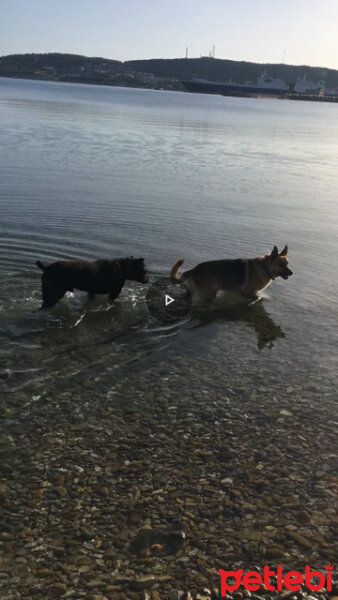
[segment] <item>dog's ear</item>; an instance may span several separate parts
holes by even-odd
[[[284,248],[280,253],[280,256],[286,256],[288,252],[288,248],[286,244]]]
[[[270,255],[272,259],[275,259],[278,255],[278,250],[277,246],[274,246],[274,247]]]

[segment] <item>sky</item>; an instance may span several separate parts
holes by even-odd
[[[72,53],[116,59],[121,61],[154,58],[176,58],[185,56],[187,47],[189,58],[207,56],[214,46],[216,58],[257,62],[281,63],[316,66],[338,69],[338,0],[231,0],[7,0],[0,0],[0,56],[16,53],[38,53],[53,52]]]

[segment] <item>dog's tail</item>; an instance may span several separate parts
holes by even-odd
[[[184,263],[184,259],[180,258],[182,259],[178,259],[177,261],[173,266],[170,273],[170,277],[174,279],[180,279],[181,277],[181,275],[177,273],[180,266]]]
[[[44,271],[47,265],[39,260],[37,262],[36,260],[36,265],[43,271]]]

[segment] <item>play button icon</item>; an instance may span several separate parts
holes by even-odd
[[[167,306],[171,304],[171,303],[175,301],[175,299],[170,296],[166,294],[165,295],[165,306]]]
[[[191,292],[185,284],[179,280],[168,278],[159,278],[151,285],[147,293],[146,298],[147,306],[150,313],[156,318],[162,321],[169,322],[178,320],[186,315],[189,310],[191,302]]]

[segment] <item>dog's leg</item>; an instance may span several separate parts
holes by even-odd
[[[109,301],[112,303],[114,303],[117,298],[118,298],[119,294],[120,293],[110,292],[108,298],[109,296]]]
[[[207,297],[203,297],[203,300],[208,303],[210,303],[214,301],[216,297],[216,294],[212,295],[211,297],[210,293]]]
[[[242,290],[241,293],[242,296],[251,300],[258,300],[259,298],[260,297],[256,294],[251,292],[245,292],[245,290]]]
[[[124,283],[124,282],[119,283],[121,284],[115,285],[115,287],[111,289],[108,296],[110,301],[111,302],[113,303],[118,297],[123,287]]]
[[[64,292],[57,297],[53,296],[54,297],[49,297],[43,300],[43,302],[40,308],[41,309],[46,309],[51,308],[56,305],[59,300],[63,297],[65,292]]]
[[[199,285],[195,283],[195,289],[198,294],[202,300],[208,303],[210,303],[215,300],[217,293],[218,290],[216,286],[209,282],[207,282],[202,285],[200,283]]]
[[[202,300],[208,303],[210,303],[214,301],[216,297],[217,294],[218,293],[211,290],[203,290],[199,289],[198,292],[199,295]]]
[[[41,309],[45,309],[53,307],[59,300],[63,297],[67,290],[62,289],[58,289],[52,288],[50,284],[46,283],[46,281],[42,281],[42,295],[43,301]]]

